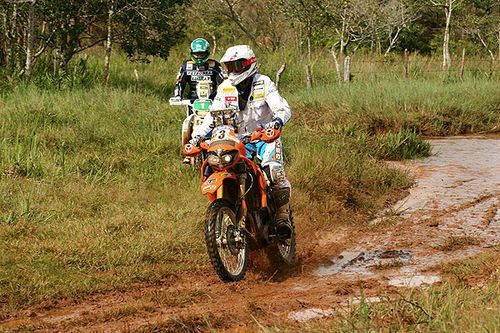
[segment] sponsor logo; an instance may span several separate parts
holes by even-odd
[[[196,81],[206,81],[210,80],[210,76],[191,76],[191,80]]]
[[[261,92],[254,92],[253,95],[254,100],[260,100],[264,99],[265,95],[265,92],[263,91]]]
[[[225,96],[225,101],[230,102],[237,102],[237,97],[235,96]]]
[[[204,186],[203,189],[204,192],[212,191],[217,189],[217,186],[215,185],[206,185],[208,186]]]
[[[270,138],[274,137],[275,133],[275,130],[273,129],[267,129],[265,132],[266,136]]]
[[[264,85],[264,81],[262,80],[258,80],[260,81],[255,81],[253,84],[254,87],[262,86],[262,89]]]
[[[196,76],[211,76],[213,73],[213,71],[209,70],[189,70],[188,72],[187,70],[187,75]]]
[[[208,180],[207,181],[206,183],[207,185],[212,184],[218,180],[216,178],[212,178]]]
[[[224,88],[221,90],[225,93],[235,92],[237,90],[233,87],[229,87],[231,88]]]
[[[275,159],[277,160],[281,160],[282,158],[282,146],[281,141],[277,140],[276,142],[275,140]]]

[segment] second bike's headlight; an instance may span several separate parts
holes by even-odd
[[[221,158],[219,156],[212,154],[208,156],[207,161],[208,159],[208,164],[213,165],[211,166],[216,166],[221,164]]]

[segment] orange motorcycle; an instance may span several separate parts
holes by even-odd
[[[201,192],[207,195],[211,203],[207,210],[205,225],[205,239],[210,259],[217,274],[224,281],[238,281],[244,278],[249,262],[249,250],[264,248],[274,264],[287,266],[294,265],[296,258],[296,237],[291,213],[290,220],[292,228],[291,237],[282,240],[277,234],[275,228],[275,214],[276,208],[272,199],[270,183],[266,174],[259,165],[247,157],[246,143],[261,141],[269,143],[279,138],[280,130],[273,129],[257,130],[250,135],[242,136],[238,134],[234,111],[230,109],[211,111],[215,126],[212,132],[211,138],[201,143],[199,147],[188,144],[184,146],[184,156],[195,157],[202,153],[206,156],[201,168],[202,180]]]

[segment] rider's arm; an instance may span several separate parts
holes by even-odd
[[[174,93],[175,98],[176,97],[182,97],[184,93],[185,87],[187,83],[186,67],[186,63],[184,61],[181,66],[177,77],[176,82]]]
[[[215,66],[216,78],[216,83],[218,87],[224,80],[224,72],[222,67],[220,63],[218,62],[217,61]]]
[[[265,90],[266,101],[273,113],[275,118],[279,119],[283,126],[291,117],[291,111],[290,107],[288,103],[279,93],[275,84],[269,79],[266,83],[266,92]]]
[[[195,127],[192,133],[192,138],[194,138],[198,136],[203,138],[209,133],[212,128],[213,130],[213,118],[211,114],[207,113],[205,116],[201,125]]]

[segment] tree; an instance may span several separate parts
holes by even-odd
[[[384,56],[388,55],[391,50],[395,47],[396,43],[399,38],[401,33],[410,23],[415,21],[419,16],[419,12],[417,7],[409,1],[395,0],[389,0],[381,7],[381,16],[383,19],[383,29],[386,35],[388,44],[387,48],[384,54]]]
[[[448,71],[451,65],[450,44],[450,31],[452,14],[455,9],[461,4],[463,0],[429,0],[432,6],[441,8],[444,10],[446,22],[445,24],[445,28],[443,40],[443,69]]]
[[[187,15],[189,32],[191,36],[201,36],[205,35],[212,36],[213,41],[221,38],[222,42],[243,44],[242,40],[246,40],[254,47],[262,49],[276,50],[281,46],[283,41],[287,36],[286,34],[291,32],[277,2],[273,0],[249,0],[245,1],[237,0],[214,0],[210,2],[203,0],[194,0],[191,5]]]
[[[149,56],[157,56],[167,59],[171,47],[181,40],[184,34],[185,21],[183,16],[185,0],[133,0],[125,1],[121,4],[116,3],[116,20],[119,32],[118,41],[130,58],[143,59]]]
[[[494,47],[495,43],[500,49],[500,26],[499,22],[500,10],[500,2],[493,0],[473,0],[465,3],[464,11],[468,14],[462,16],[459,23],[461,27],[470,38],[479,42],[489,54],[491,59],[495,61]]]

